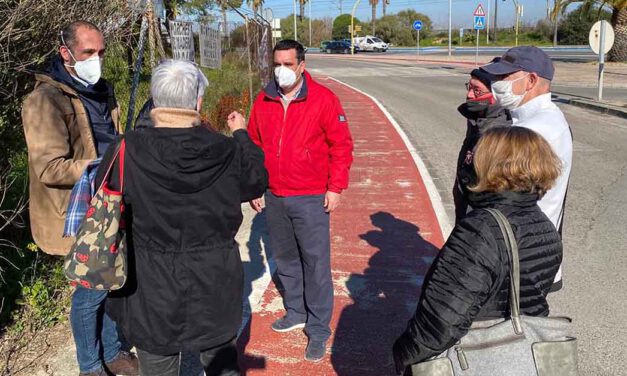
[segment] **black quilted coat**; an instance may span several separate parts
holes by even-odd
[[[395,342],[393,350],[397,371],[402,372],[406,366],[420,362],[443,352],[467,333],[473,321],[504,317],[509,316],[509,265],[503,237],[496,221],[484,208],[497,208],[508,218],[512,226],[519,248],[521,283],[521,310],[523,314],[534,316],[548,316],[549,308],[546,298],[562,259],[562,243],[554,226],[537,205],[537,194],[511,192],[470,194],[470,203],[474,210],[464,219],[457,224],[433,264],[425,281],[415,315],[409,322],[406,330]]]

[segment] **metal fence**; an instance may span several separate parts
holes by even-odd
[[[137,115],[142,107],[150,98],[149,86],[151,70],[163,58],[183,59],[193,61],[198,64],[208,77],[210,81],[211,98],[205,100],[208,104],[204,117],[216,127],[220,128],[224,112],[232,110],[246,111],[260,86],[266,84],[271,77],[272,30],[270,24],[261,17],[245,14],[234,8],[231,13],[238,21],[205,23],[177,20],[167,21],[157,17],[149,2],[144,12],[138,15],[137,30],[130,45],[124,53],[127,59],[120,59],[126,63],[126,74],[122,73],[125,69],[118,67],[110,73],[121,87],[130,86],[128,90],[122,90],[122,96],[118,95],[118,99],[122,105],[122,118],[125,122],[126,129],[132,129]],[[234,70],[242,71],[234,79],[236,83],[233,88],[215,86],[228,86],[229,75]],[[242,76],[246,78],[246,93],[239,91]]]

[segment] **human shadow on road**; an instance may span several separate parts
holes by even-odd
[[[370,216],[372,224],[378,229],[369,231],[358,236],[379,250],[369,260],[368,266],[362,274],[354,273],[349,276],[346,285],[352,304],[343,309],[335,333],[334,342],[332,346],[331,362],[336,373],[341,376],[364,375],[394,375],[393,359],[391,354],[393,342],[406,329],[407,321],[414,312],[420,294],[423,279],[439,249],[423,238],[418,227],[412,223],[402,220],[387,212],[377,212]]]
[[[259,357],[245,353],[250,337],[251,324],[253,319],[252,310],[249,301],[250,296],[253,292],[253,282],[264,276],[267,267],[263,258],[264,246],[267,256],[269,249],[269,243],[265,211],[261,213],[257,213],[253,219],[249,238],[247,242],[247,246],[249,253],[249,261],[243,262],[244,274],[244,311],[243,315],[244,319],[249,318],[242,329],[237,342],[239,355],[239,361],[242,375],[246,374],[247,370],[254,369],[266,369],[266,361],[265,357]]]

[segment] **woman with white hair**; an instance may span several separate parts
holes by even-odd
[[[242,220],[241,203],[262,195],[267,187],[267,174],[263,162],[263,153],[249,140],[244,117],[236,111],[229,116],[228,123],[234,137],[227,137],[200,126],[200,110],[207,80],[193,63],[181,61],[167,61],[156,67],[152,73],[151,92],[155,108],[149,113],[155,127],[127,133],[124,137],[123,185],[118,173],[111,174],[110,182],[114,189],[122,189],[125,207],[129,264],[128,279],[124,288],[111,294],[106,309],[117,322],[128,341],[137,347],[141,375],[160,376],[179,375],[179,352],[186,351],[199,353],[206,375],[239,375],[235,338],[242,319],[243,272],[237,244],[234,239]],[[114,157],[116,146],[111,146],[100,166],[108,166]],[[117,158],[112,170],[117,172],[121,158]],[[99,170],[98,182],[102,181],[105,173]]]

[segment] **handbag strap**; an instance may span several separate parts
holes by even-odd
[[[114,151],[114,156],[111,160],[108,166],[105,174],[96,192],[102,189],[102,188],[108,180],[112,171],[114,165],[116,160],[118,157],[122,148],[122,144],[124,143],[124,140],[116,145],[115,153]]]
[[[494,217],[503,235],[509,259],[510,259],[510,307],[511,319],[514,330],[517,335],[524,335],[524,333],[520,317],[520,277],[519,254],[518,245],[511,226],[509,222],[502,212],[497,209],[487,208],[486,210]]]
[[[120,188],[120,192],[124,192],[124,180],[125,158],[125,139],[122,139],[121,144],[120,142],[119,157],[119,168]]]

